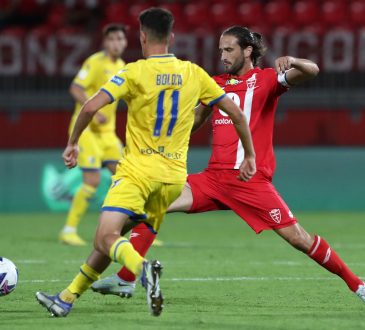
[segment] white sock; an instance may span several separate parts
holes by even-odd
[[[76,228],[69,226],[65,226],[62,231],[62,232],[66,234],[71,233],[76,233]]]

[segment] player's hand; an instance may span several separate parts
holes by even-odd
[[[255,157],[245,157],[245,158],[241,165],[240,166],[239,170],[239,174],[237,177],[238,180],[246,182],[250,180],[254,175],[256,172],[256,166]]]
[[[96,120],[98,124],[105,124],[107,121],[107,117],[104,115],[98,112],[95,115],[95,120]]]
[[[278,74],[281,74],[293,67],[293,66],[295,63],[295,58],[291,56],[282,56],[284,57],[280,57],[275,60],[275,68]]]
[[[70,169],[75,167],[77,164],[77,159],[79,150],[78,149],[78,145],[76,144],[68,144],[64,151],[62,155],[65,165]]]

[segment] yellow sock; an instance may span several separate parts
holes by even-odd
[[[94,195],[97,189],[89,185],[83,184],[75,194],[67,217],[66,224],[67,227],[71,227],[76,229],[82,217],[85,213],[89,205],[91,199]]]
[[[143,263],[145,259],[134,249],[132,245],[127,238],[121,237],[115,241],[111,248],[110,247],[109,255],[112,260],[119,263],[123,265],[136,275],[140,274],[142,270]]]
[[[78,297],[77,294],[72,294],[74,293],[70,292],[67,288],[63,290],[59,295],[62,301],[63,300],[65,302],[70,303],[72,304],[77,298]]]
[[[80,268],[79,274],[75,277],[70,285],[64,290],[60,294],[60,298],[64,301],[69,303],[73,303],[77,297],[81,296],[92,284],[92,283],[96,281],[100,278],[100,274],[88,265],[84,263]]]

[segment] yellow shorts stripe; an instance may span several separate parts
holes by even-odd
[[[146,219],[148,215],[144,214],[137,214],[134,212],[130,210],[124,208],[108,206],[103,206],[102,209],[102,211],[107,211],[123,213],[129,216],[131,220],[138,219]]]

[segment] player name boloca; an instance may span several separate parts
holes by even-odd
[[[182,78],[180,74],[157,74],[156,77],[156,85],[164,85],[181,86],[182,84]]]

